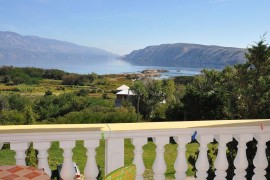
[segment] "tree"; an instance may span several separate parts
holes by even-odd
[[[9,109],[9,104],[7,96],[5,96],[1,94],[0,95],[0,110],[5,110]]]
[[[65,74],[65,72],[61,70],[53,69],[48,69],[44,70],[44,72],[42,76],[44,78],[50,79],[61,80],[62,78]]]
[[[63,75],[62,80],[63,80],[62,84],[65,85],[78,85],[80,81],[79,80],[79,75],[75,74],[69,74],[67,75]]]
[[[135,92],[136,96],[137,95],[134,100],[134,103],[137,107],[137,111],[139,111],[142,115],[144,119],[151,119],[153,116],[153,111],[156,105],[163,101],[165,97],[162,86],[162,81],[158,80],[148,79],[143,80],[145,81],[138,81],[134,83],[133,87],[130,88]]]
[[[30,100],[26,97],[19,94],[13,94],[8,96],[8,100],[9,108],[13,110],[16,110],[22,112],[25,108],[27,106],[31,104]]]
[[[176,87],[175,89],[175,84],[173,80],[171,79],[167,80],[164,80],[163,82],[163,86],[164,92],[166,96],[166,103],[169,103],[170,104],[175,102],[175,97],[174,95],[175,91]]]
[[[239,108],[242,112],[244,118],[270,118],[270,112],[269,108],[270,104],[270,96],[269,92],[270,86],[270,47],[263,38],[262,40],[248,48],[248,53],[246,54],[247,62],[244,64],[236,66],[237,74],[238,76],[237,83],[239,87],[239,102],[242,104],[239,104]]]
[[[2,125],[20,125],[24,123],[25,119],[22,113],[16,110],[3,110],[1,111],[0,112],[0,120]]]
[[[177,121],[184,120],[184,112],[183,105],[180,104],[180,103],[177,103],[169,105],[167,109],[166,110],[165,114],[166,116],[166,120],[173,121]]]
[[[182,110],[178,113],[183,112],[185,120],[199,120],[222,119],[228,119],[229,114],[228,111],[229,94],[226,89],[221,82],[222,76],[222,72],[214,70],[203,70],[202,75],[194,77],[194,79],[192,83],[186,86],[185,94],[181,100],[183,106],[179,105],[175,107],[182,107]],[[178,111],[172,109],[171,109],[173,113]]]
[[[25,107],[24,111],[25,123],[23,124],[27,125],[36,124],[36,120],[35,116],[36,116],[33,111],[31,105],[30,107],[29,105]]]
[[[58,96],[52,95],[48,96],[44,96],[36,100],[34,111],[35,109],[35,111],[39,116],[38,120],[41,120],[52,117],[57,117],[59,114],[59,105],[56,101],[57,97]]]

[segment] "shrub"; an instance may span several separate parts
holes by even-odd
[[[105,99],[109,99],[108,95],[105,91],[102,95],[102,98]]]
[[[45,92],[45,96],[51,96],[53,94],[52,91],[49,90]]]

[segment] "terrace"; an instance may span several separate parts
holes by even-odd
[[[235,173],[234,179],[240,180],[245,179],[246,171],[248,164],[246,153],[246,144],[254,138],[258,141],[257,148],[253,164],[255,166],[253,179],[257,179],[261,180],[266,179],[266,169],[268,166],[268,162],[266,154],[266,144],[270,139],[270,120],[224,120],[220,121],[204,121],[182,122],[139,123],[113,124],[98,124],[42,125],[12,126],[0,126],[0,147],[7,143],[10,144],[10,149],[15,151],[16,165],[25,165],[26,150],[32,142],[34,147],[38,152],[38,168],[43,168],[47,174],[51,175],[51,171],[48,161],[48,150],[51,146],[51,142],[58,141],[60,146],[63,150],[63,158],[64,160],[61,175],[64,180],[72,179],[74,175],[71,173],[73,168],[72,161],[73,154],[72,149],[75,147],[76,141],[83,141],[84,146],[87,150],[86,156],[87,160],[84,169],[84,176],[89,180],[96,179],[99,172],[96,161],[96,150],[100,145],[100,140],[105,138],[105,174],[107,174],[115,169],[124,165],[124,155],[125,153],[124,140],[129,138],[134,146],[134,156],[133,163],[137,168],[137,174],[136,179],[140,180],[144,179],[143,175],[146,169],[145,168],[143,157],[143,147],[148,141],[150,136],[156,146],[155,152],[155,159],[152,168],[154,180],[162,180],[166,179],[164,174],[167,168],[164,156],[166,152],[164,146],[170,143],[170,137],[172,137],[178,145],[177,152],[177,156],[174,163],[175,175],[175,179],[180,180],[186,179],[186,173],[188,166],[186,156],[186,145],[191,141],[191,137],[196,132],[196,139],[199,143],[199,154],[196,163],[196,179],[204,180],[208,177],[209,162],[207,154],[208,148],[208,144],[215,139],[218,143],[218,153],[214,163],[215,167],[215,180],[222,180],[226,179],[228,164],[226,153],[227,147],[227,143],[231,141],[235,138],[238,142],[236,159],[234,159]]]

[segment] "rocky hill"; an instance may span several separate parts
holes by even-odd
[[[117,55],[101,49],[82,46],[67,42],[52,39],[48,39],[42,38],[35,36],[23,36],[13,32],[4,32],[0,31],[0,65],[26,66],[34,66],[43,67],[53,63],[56,65],[68,63],[82,63],[90,62],[94,60],[102,58],[104,59],[109,58],[114,58],[119,56]]]
[[[211,46],[202,45],[194,44],[179,43],[175,44],[166,44],[155,46],[149,46],[143,49],[133,51],[129,54],[120,58],[125,60],[135,65],[150,66],[180,66],[187,65],[191,67],[207,66],[216,65],[220,66],[233,65],[239,63],[243,63],[246,61],[245,56],[246,49],[229,47]]]

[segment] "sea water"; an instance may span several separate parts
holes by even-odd
[[[75,64],[72,65],[68,64],[63,65],[65,66],[58,67],[58,68],[66,71],[75,73],[84,74],[94,73],[102,75],[109,74],[126,74],[139,73],[143,71],[144,70],[165,70],[168,72],[161,73],[161,78],[167,78],[177,76],[192,76],[200,74],[203,69],[206,69],[203,67],[189,67],[183,66],[179,67],[149,66],[139,66],[133,65],[125,61],[117,59],[113,59],[111,60],[99,61],[99,63],[95,63]],[[215,68],[210,68],[213,69],[220,69],[217,67]]]
[[[175,67],[153,66],[139,66],[133,65],[125,61],[117,59],[86,59],[77,61],[73,59],[63,60],[51,60],[53,59],[47,60],[39,60],[37,61],[20,61],[20,64],[16,63],[11,63],[13,62],[9,60],[10,64],[0,64],[1,65],[9,65],[17,67],[35,67],[49,69],[59,69],[70,73],[87,74],[95,73],[100,75],[111,74],[127,74],[138,73],[144,70],[165,70],[168,72],[161,73],[161,78],[168,78],[176,76],[192,76],[197,75],[201,73],[202,69],[209,68],[209,66],[194,65],[194,64],[179,66]],[[215,66],[210,68],[211,69],[215,69],[219,71],[220,67]]]

